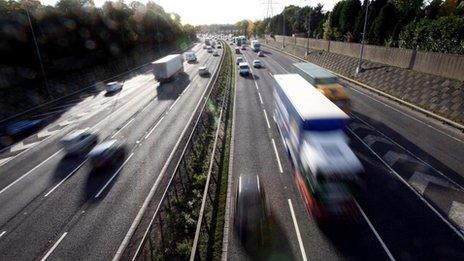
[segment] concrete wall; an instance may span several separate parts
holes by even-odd
[[[370,61],[407,69],[449,78],[457,80],[464,81],[464,56],[429,52],[423,52],[409,49],[393,48],[370,45],[366,45],[364,51],[364,58]],[[357,43],[352,43],[314,39],[310,39],[308,47],[312,50],[318,50],[345,55],[351,57],[359,57],[361,45]],[[274,39],[266,35],[266,41],[274,41],[280,43],[285,42],[286,50],[299,55],[305,53],[308,42],[306,38],[296,37],[290,37],[276,36]]]

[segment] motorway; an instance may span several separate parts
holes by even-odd
[[[197,43],[192,49],[198,57],[198,64],[184,64],[184,71],[174,81],[161,85],[155,81],[149,67],[144,67],[121,77],[124,82],[123,91],[109,97],[102,92],[95,92],[91,95],[75,95],[44,114],[58,113],[52,122],[36,133],[0,152],[0,207],[0,260],[30,260],[34,259],[67,260],[111,260],[121,244],[152,187],[160,177],[160,173],[193,112],[203,96],[211,78],[198,76],[198,66],[206,65],[213,74],[217,68],[221,57],[214,57]],[[71,130],[88,129],[97,133],[100,141],[112,139],[124,140],[128,150],[125,161],[104,172],[94,172],[85,158],[66,158],[59,145],[59,140]]]
[[[265,57],[260,58],[265,68],[251,70],[253,77],[237,77],[235,100],[232,164],[232,183],[231,198],[233,199],[239,175],[259,175],[264,185],[268,203],[271,207],[275,227],[274,242],[258,256],[246,252],[240,245],[233,230],[234,200],[230,200],[229,233],[227,252],[227,260],[251,260],[260,259],[291,260],[327,260],[350,259],[373,260],[464,260],[464,194],[462,189],[464,173],[464,134],[395,103],[366,91],[360,87],[345,81],[341,82],[346,86],[352,105],[352,119],[347,128],[351,146],[365,167],[366,190],[358,200],[361,217],[357,224],[336,224],[326,227],[320,227],[306,210],[297,188],[291,165],[273,119],[272,75],[292,72],[291,65],[299,60],[265,46]],[[258,58],[249,48],[241,53],[249,63]]]

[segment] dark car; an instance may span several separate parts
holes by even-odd
[[[241,244],[245,249],[251,251],[256,250],[268,245],[270,234],[270,215],[267,204],[264,188],[258,176],[256,175],[240,175],[238,185],[236,190],[234,220],[234,227]]]
[[[5,131],[6,134],[13,137],[19,136],[28,133],[32,132],[38,129],[43,123],[44,125],[44,120],[40,119],[35,119],[37,120],[23,120],[12,123],[6,126]]]
[[[89,152],[88,156],[92,165],[95,169],[99,169],[108,168],[113,166],[122,164],[126,154],[126,149],[124,143],[115,139],[106,141],[96,146]]]

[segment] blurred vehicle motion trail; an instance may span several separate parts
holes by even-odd
[[[0,260],[371,260],[464,260],[464,99],[464,0],[403,1],[397,0],[362,0],[301,1],[286,5],[285,1],[133,1],[89,1],[85,0],[11,1],[0,0],[0,207]]]

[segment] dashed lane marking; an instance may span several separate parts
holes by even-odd
[[[283,171],[279,155],[277,149],[275,142],[275,141],[272,137],[272,142],[275,154],[279,168],[280,173],[283,173]]]
[[[411,177],[408,181],[409,185],[410,183],[412,187],[414,187],[422,196],[429,183],[433,183],[447,188],[454,188],[451,183],[450,183],[443,179],[433,176],[429,175],[416,171]]]
[[[389,166],[393,166],[398,160],[406,160],[411,162],[415,162],[419,163],[416,160],[408,155],[400,153],[393,151],[388,151],[382,158]]]
[[[21,141],[15,144],[10,147],[10,152],[15,152],[25,150],[32,147],[36,145],[37,142],[34,142],[26,144],[25,145],[23,141]]]
[[[363,138],[363,140],[370,146],[377,142],[387,143],[385,144],[392,144],[393,146],[393,143],[387,139],[383,137],[375,136],[377,135],[368,135]]]
[[[292,204],[291,199],[288,199],[288,204],[290,209],[291,215],[293,221],[294,227],[296,232],[299,245],[303,261],[307,261],[306,253],[304,247],[300,232],[299,228],[294,211]]]
[[[460,202],[456,201],[453,201],[451,205],[450,211],[448,213],[449,218],[452,220],[458,225],[462,232],[464,232],[464,204]]]
[[[52,253],[61,242],[68,233],[69,232],[65,232],[52,247],[41,260],[42,261],[48,260],[47,259]]]

